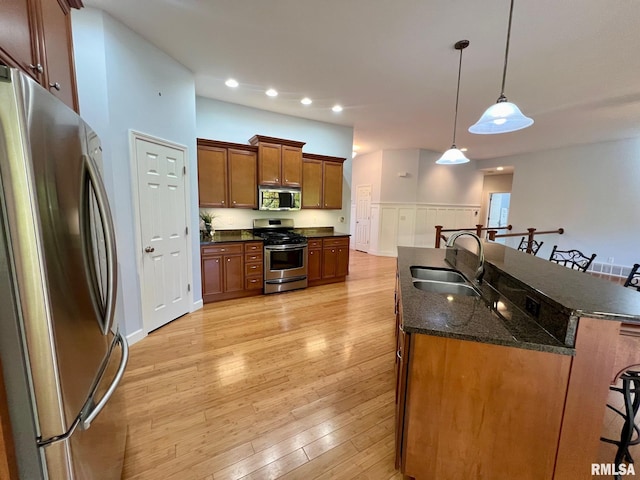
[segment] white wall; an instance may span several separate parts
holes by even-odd
[[[419,172],[420,150],[416,149],[403,149],[399,150],[383,150],[382,155],[381,185],[380,202],[415,202],[417,198],[417,189]]]
[[[371,203],[380,202],[381,194],[382,168],[382,163],[383,151],[379,151],[357,156],[352,161],[352,175],[353,193],[352,204],[356,203],[357,186],[362,185],[371,185]]]
[[[510,219],[515,231],[524,231],[528,226],[544,230],[552,230],[561,227],[565,228],[566,234],[539,237],[546,242],[538,255],[547,259],[555,242],[563,249],[577,248],[587,254],[597,253],[596,262],[607,262],[611,256],[615,265],[632,265],[640,261],[640,250],[637,245],[640,232],[640,190],[637,185],[640,174],[640,138],[620,141],[578,146],[482,161],[482,169],[502,165],[513,165],[515,169],[511,202]]]
[[[142,330],[140,288],[136,264],[135,223],[133,207],[129,136],[131,129],[187,146],[191,206],[197,205],[195,83],[191,72],[138,35],[102,11],[90,8],[72,11],[75,64],[81,116],[95,129],[102,141],[105,164],[105,181],[111,201],[116,227],[119,262],[119,298],[117,318],[126,335],[130,335]],[[194,253],[192,261],[193,280],[192,285],[194,303],[201,299],[200,285],[199,238],[193,234],[191,246]],[[190,221],[191,231],[198,232],[198,208],[192,208]]]
[[[351,213],[351,193],[353,128],[285,115],[202,97],[196,97],[196,112],[197,136],[201,138],[245,144],[256,134],[305,142],[302,152],[347,158],[343,165],[343,201],[341,210],[302,210],[294,212],[277,212],[277,217],[294,218],[294,224],[301,227],[314,226],[332,226],[339,232],[348,233]],[[274,213],[252,210],[227,208],[210,210],[220,217],[214,221],[214,227],[226,229],[252,228],[252,218],[264,218],[273,217]]]

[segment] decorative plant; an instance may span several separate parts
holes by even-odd
[[[199,215],[201,220],[206,224],[212,224],[213,220],[216,216],[207,211],[201,211]]]

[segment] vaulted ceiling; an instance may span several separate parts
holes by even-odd
[[[457,40],[468,39],[471,45],[463,53],[457,146],[467,148],[470,159],[489,158],[572,145],[640,136],[640,55],[633,49],[640,44],[640,3],[636,0],[516,0],[505,94],[536,122],[528,129],[503,135],[472,135],[466,130],[500,94],[510,0],[84,0],[85,6],[104,10],[194,72],[198,95],[296,116],[354,127],[354,142],[365,152],[383,149],[418,148],[443,151],[451,146],[459,53],[452,47]],[[223,84],[231,76],[241,84],[233,90]],[[263,93],[268,88],[276,88],[280,94],[272,99]],[[307,107],[298,101],[306,95],[314,101]],[[345,107],[340,114],[330,110],[335,103]]]

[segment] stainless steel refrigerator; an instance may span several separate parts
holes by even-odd
[[[128,357],[128,345],[114,322],[117,270],[115,238],[109,205],[102,180],[102,158],[99,138],[81,118],[49,92],[17,70],[0,66],[0,353],[20,479],[109,480],[121,478],[126,438],[125,406],[117,387],[124,373]]]

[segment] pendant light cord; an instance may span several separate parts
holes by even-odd
[[[462,58],[462,53],[464,48],[460,48],[459,67],[458,77],[457,84],[456,101],[455,108],[454,122],[453,135],[453,139],[452,143],[455,147],[456,133],[457,122],[458,110],[459,97],[460,85],[461,70]]]
[[[514,0],[511,0],[508,25],[507,39],[506,44],[504,65],[502,81],[501,93],[498,102],[502,101],[506,101],[506,98],[504,94],[505,88],[507,67],[510,39],[512,19],[513,10],[514,4]]]

